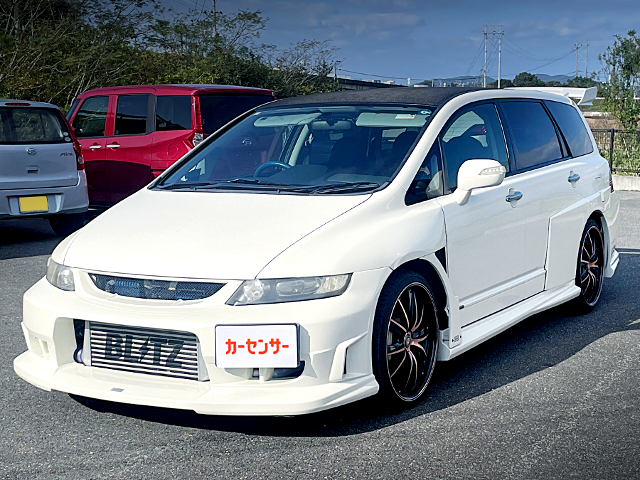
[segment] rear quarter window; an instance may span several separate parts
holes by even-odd
[[[506,119],[506,123],[511,134],[515,149],[515,157],[517,170],[526,170],[551,163],[563,157],[556,130],[542,103],[530,101],[506,101],[501,103]]]
[[[157,96],[156,101],[156,131],[188,130],[192,128],[191,103],[191,96],[181,95],[177,96]]]
[[[203,131],[206,134],[211,134],[227,123],[248,110],[272,100],[272,97],[263,95],[200,95],[200,106]]]
[[[557,123],[564,137],[567,142],[572,156],[576,157],[591,153],[593,152],[593,144],[579,112],[571,105],[551,101],[547,101],[546,104]]]
[[[55,143],[70,141],[69,133],[60,116],[56,111],[50,109],[32,108],[0,108],[0,143],[9,144]]]

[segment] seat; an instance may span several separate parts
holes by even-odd
[[[397,165],[404,157],[407,153],[410,147],[414,142],[419,132],[410,131],[406,131],[397,136],[392,146],[391,155],[392,161]]]
[[[342,173],[371,173],[365,171],[367,162],[366,151],[366,145],[355,137],[343,137],[336,142],[332,148],[327,166],[329,174]]]

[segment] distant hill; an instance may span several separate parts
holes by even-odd
[[[454,83],[459,86],[481,86],[483,82],[482,76],[456,76],[458,77],[436,78],[432,80],[426,80],[420,83],[421,84],[431,86],[432,82],[434,86],[442,86],[446,85],[449,86]],[[565,84],[566,82],[575,77],[566,75],[557,75],[535,74],[542,82],[556,81]],[[487,76],[487,85],[496,82],[496,78]],[[511,80],[514,78],[508,78]]]
[[[563,84],[574,77],[575,76],[561,75],[555,75],[539,74],[535,74],[539,79],[545,82],[554,81],[555,81],[559,82]]]

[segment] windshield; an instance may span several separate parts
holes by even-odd
[[[163,189],[253,189],[282,192],[307,193],[345,193],[375,189],[389,180],[398,168],[425,125],[432,112],[431,108],[411,106],[336,106],[271,108],[258,111],[240,121],[202,148],[193,152],[176,170],[154,188]]]

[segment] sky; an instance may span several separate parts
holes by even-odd
[[[336,58],[341,62],[337,73],[354,78],[388,80],[395,76],[396,83],[417,82],[426,79],[481,74],[484,60],[484,25],[490,25],[489,32],[503,28],[501,72],[504,79],[523,71],[553,75],[564,74],[574,76],[576,62],[575,43],[583,44],[578,50],[578,75],[585,75],[585,59],[589,74],[602,68],[597,56],[613,43],[615,33],[624,36],[631,28],[640,31],[640,0],[546,0],[534,1],[456,0],[452,1],[410,0],[216,0],[217,9],[229,15],[241,9],[261,12],[269,21],[259,41],[283,48],[302,39],[329,40],[331,45],[337,48]],[[489,35],[487,75],[496,78],[498,74],[498,35]],[[211,0],[161,0],[162,4],[180,12],[187,10],[188,6],[211,9]],[[585,50],[588,41],[588,58]]]

